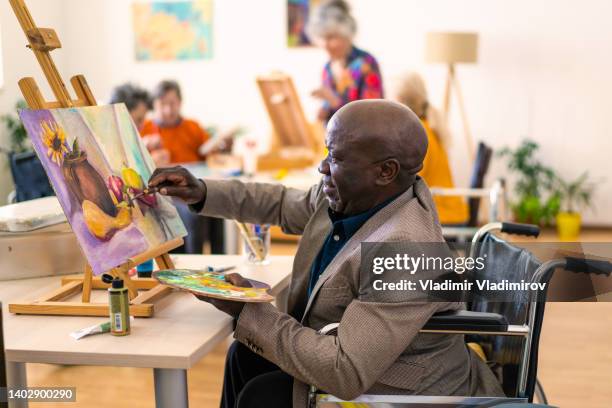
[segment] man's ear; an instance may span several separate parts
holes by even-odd
[[[376,182],[377,185],[384,186],[390,184],[398,177],[400,169],[400,164],[398,160],[394,158],[390,158],[381,163],[379,169],[379,173]]]

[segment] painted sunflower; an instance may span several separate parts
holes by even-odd
[[[66,135],[64,129],[56,123],[52,122],[42,122],[41,125],[43,131],[42,136],[43,142],[48,149],[47,154],[51,160],[59,166],[62,163],[64,155],[69,152],[69,150],[66,144]]]

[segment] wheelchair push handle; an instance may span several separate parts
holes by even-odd
[[[572,272],[579,273],[591,273],[593,274],[610,276],[612,272],[612,263],[608,261],[573,257],[566,257],[566,265],[565,269]]]
[[[523,235],[527,236],[538,237],[540,232],[540,228],[536,225],[530,224],[515,223],[507,222],[502,222],[501,232],[516,235]]]

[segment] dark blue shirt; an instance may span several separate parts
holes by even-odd
[[[332,230],[326,238],[322,247],[312,265],[308,289],[309,298],[320,276],[343,247],[358,230],[364,224],[375,214],[398,196],[394,196],[386,201],[362,213],[351,216],[346,216],[328,209],[329,216],[332,222]]]

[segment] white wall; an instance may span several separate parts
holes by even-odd
[[[25,76],[33,76],[37,81],[43,93],[50,98],[50,89],[44,79],[42,72],[30,50],[26,48],[27,41],[10,6],[9,1],[1,1],[0,6],[0,22],[4,85],[0,90],[0,114],[13,111],[14,103],[22,96],[17,84],[18,80]],[[61,26],[63,17],[60,0],[40,0],[27,2],[36,23],[42,27],[56,27]],[[7,195],[12,189],[12,180],[8,163],[4,154],[0,154],[0,205],[5,204]],[[9,138],[3,128],[0,132],[0,146],[9,147]],[[60,70],[63,66],[64,58],[64,51],[58,51],[55,60]]]
[[[480,32],[480,59],[478,65],[457,67],[474,136],[496,147],[515,145],[526,135],[541,143],[541,159],[568,177],[575,177],[586,169],[601,183],[597,193],[597,212],[586,214],[586,222],[612,224],[612,178],[608,175],[612,150],[611,108],[608,99],[612,92],[612,54],[610,50],[612,3],[606,0],[567,1],[543,0],[492,1],[488,0],[352,0],[360,29],[356,43],[374,54],[381,64],[388,88],[397,75],[408,69],[418,69],[426,76],[432,101],[437,105],[441,101],[445,72],[444,67],[423,64],[424,33],[436,30],[467,30]],[[64,46],[61,65],[67,77],[76,73],[84,73],[100,101],[107,100],[113,85],[130,80],[151,88],[161,78],[177,78],[183,85],[185,96],[185,113],[207,124],[246,126],[266,144],[269,124],[254,81],[256,75],[278,69],[292,74],[309,116],[314,117],[317,104],[307,95],[318,83],[325,55],[317,49],[287,49],[285,45],[286,0],[214,0],[214,59],[209,61],[158,63],[136,63],[133,57],[130,0],[62,0],[62,17],[44,12],[49,0],[29,0],[35,16],[55,25]],[[6,76],[7,87],[13,85],[17,76],[37,71],[29,54],[19,43],[4,50],[5,66],[18,73]],[[452,119],[455,143],[451,153],[457,184],[467,184],[469,173],[460,125],[455,108]],[[7,17],[2,7],[3,41],[7,42],[5,20],[13,22],[12,14]],[[503,163],[494,163],[494,176],[504,173]],[[21,58],[18,69],[11,60],[18,52]]]

